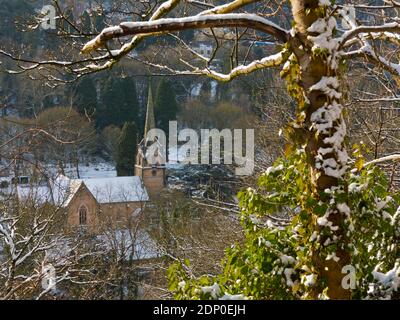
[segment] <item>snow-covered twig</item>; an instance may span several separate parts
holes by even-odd
[[[219,14],[224,13],[231,12],[251,3],[260,2],[260,0],[235,0],[233,1],[213,8],[205,11],[201,13],[201,15],[210,14]]]
[[[391,161],[400,161],[400,154],[395,154],[391,155],[383,157],[376,159],[373,160],[366,163],[365,165],[367,165],[379,163]]]
[[[231,70],[231,72],[227,74],[220,73],[210,69],[209,68],[201,69],[195,67],[186,62],[186,65],[192,68],[192,70],[185,70],[181,71],[173,69],[167,66],[153,63],[145,61],[139,59],[135,59],[145,64],[155,68],[166,70],[177,75],[204,75],[221,82],[228,82],[241,75],[249,74],[257,70],[270,67],[278,66],[284,62],[283,52],[279,52],[279,53],[266,57],[260,60],[256,60],[247,65],[241,65]]]
[[[345,32],[340,39],[341,46],[343,47],[349,40],[354,38],[360,35],[361,36],[369,33],[390,32],[400,33],[400,24],[396,22],[391,22],[393,23],[388,23],[380,25],[372,26],[361,25],[351,29],[351,30]]]
[[[359,49],[351,51],[345,53],[344,52],[342,56],[346,58],[359,57],[364,57],[370,61],[382,67],[391,73],[399,77],[400,73],[400,64],[394,63],[377,54],[369,43],[365,42],[365,44]]]

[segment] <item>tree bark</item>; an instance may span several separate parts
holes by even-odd
[[[342,110],[340,115],[329,132],[321,133],[318,129],[318,125],[312,115],[319,111],[323,112],[325,107],[334,104],[341,105],[340,98],[333,98],[323,90],[310,90],[315,85],[320,82],[323,77],[337,79],[339,75],[337,68],[332,68],[326,56],[313,54],[312,48],[314,44],[308,36],[316,36],[307,30],[318,18],[314,10],[320,6],[319,0],[291,0],[293,16],[295,21],[296,37],[303,48],[294,52],[299,62],[300,70],[299,84],[302,88],[306,98],[305,117],[301,131],[301,139],[306,147],[305,149],[311,170],[311,180],[313,181],[314,195],[317,199],[326,202],[330,201],[324,190],[338,187],[341,179],[341,174],[336,176],[328,172],[320,164],[329,159],[334,159],[338,165],[342,165],[341,160],[346,151],[343,145],[334,147],[332,143],[326,142],[341,128],[345,128]],[[347,240],[342,228],[345,222],[345,215],[339,210],[334,210],[329,214],[328,219],[337,230],[332,232],[337,238],[338,248],[335,255],[339,260],[326,260],[319,250],[314,252],[312,258],[321,278],[325,279],[328,287],[327,295],[332,299],[350,299],[350,291],[343,288],[341,283],[343,278],[342,268],[349,264],[350,256],[347,247]],[[318,232],[322,229],[316,222],[313,229]],[[323,288],[319,288],[313,297],[317,298]],[[322,246],[326,241],[326,237],[319,240]],[[321,155],[321,149],[330,151]]]

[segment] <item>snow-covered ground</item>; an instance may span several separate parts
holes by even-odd
[[[116,177],[117,173],[113,164],[105,162],[99,162],[94,164],[84,165],[80,165],[79,167],[80,179],[99,178],[107,178]],[[76,168],[73,166],[68,166],[65,170],[66,175],[71,178],[78,178],[77,175]]]
[[[95,162],[87,165],[79,165],[80,179],[101,178],[107,178],[116,177],[117,173],[114,164],[106,161],[100,159]],[[185,160],[187,156],[184,152],[180,152],[178,147],[178,152],[177,156],[172,150],[169,150],[169,161],[166,165],[167,169],[179,170],[184,168],[184,166],[181,162]],[[68,164],[65,169],[65,174],[70,178],[78,178],[77,176],[76,167],[71,164]],[[50,173],[51,172],[57,173],[57,169],[53,166],[49,166]]]

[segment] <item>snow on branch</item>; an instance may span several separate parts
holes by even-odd
[[[400,75],[400,64],[391,62],[382,56],[374,49],[373,44],[368,40],[386,40],[398,44],[400,40],[400,23],[396,22],[385,23],[381,25],[370,26],[364,25],[358,25],[354,15],[349,14],[351,10],[348,8],[343,8],[340,12],[344,20],[350,29],[342,34],[343,35],[339,38],[340,48],[350,47],[356,43],[361,43],[361,48],[342,53],[342,57],[348,58],[357,57],[363,57],[373,63],[382,67],[391,73],[398,76]],[[391,4],[397,6],[393,1],[390,1]]]
[[[66,61],[50,61],[52,60],[37,61],[22,58],[20,55],[15,55],[0,49],[0,54],[17,62],[19,70],[4,70],[11,74],[16,74],[23,73],[37,69],[47,70],[50,67],[60,67],[65,69],[68,74],[75,74],[79,78],[83,75],[92,73],[111,68],[116,63],[123,57],[127,55],[145,38],[155,34],[150,33],[140,34],[136,34],[119,48],[115,50],[109,50],[96,57],[92,56],[86,59],[78,60],[72,62]],[[199,13],[198,16],[204,15],[229,13],[246,5],[260,1],[261,0],[234,0],[230,2],[218,6],[208,5],[206,9]],[[162,3],[155,11],[148,21],[154,21],[160,19],[173,10],[182,0],[167,0]],[[69,82],[68,80],[60,79],[49,74],[45,76],[49,82]]]
[[[29,59],[24,59],[19,56],[12,55],[12,54],[3,50],[0,50],[0,55],[3,55],[19,63],[20,64],[18,66],[20,70],[16,71],[12,70],[7,70],[5,71],[11,74],[17,74],[32,70],[41,68],[45,66],[49,66],[62,67],[66,68],[68,72],[78,74],[79,77],[84,74],[88,74],[110,68],[115,64],[118,59],[133,49],[145,35],[137,35],[129,42],[123,45],[120,50],[109,51],[101,56],[84,59],[71,62],[46,60],[42,61],[33,61]],[[150,20],[155,20],[160,18],[165,15],[178,5],[181,0],[169,0],[162,3],[156,10],[151,17]],[[48,80],[52,81],[69,82],[64,80],[59,79],[49,76]],[[26,67],[22,66],[20,63],[25,63],[30,65]],[[82,66],[80,67],[74,67],[76,66]]]
[[[250,28],[270,34],[283,43],[288,40],[289,32],[270,21],[254,14],[217,14],[213,15],[203,15],[180,18],[169,18],[152,21],[142,22],[124,22],[117,26],[110,27],[105,29],[95,38],[86,44],[82,49],[82,53],[86,54],[94,51],[105,45],[109,40],[124,37],[129,35],[144,34],[153,34],[164,33],[189,29],[194,29],[220,27],[239,27]]]
[[[368,42],[364,41],[364,45],[359,49],[347,52],[342,55],[342,56],[347,58],[356,57],[364,57],[370,61],[384,68],[384,69],[397,76],[400,76],[400,64],[392,62],[379,55],[374,51],[372,47]]]
[[[382,25],[372,26],[368,26],[364,25],[358,26],[347,31],[343,34],[340,40],[342,47],[348,41],[360,35],[364,35],[370,33],[390,32],[395,33],[400,33],[400,24],[396,22],[390,22],[392,23],[387,23]]]
[[[205,10],[198,14],[199,16],[202,15],[218,13],[220,14],[224,13],[228,13],[250,3],[260,1],[258,0],[236,0],[230,3],[214,7],[210,10]],[[118,50],[112,51],[112,56],[117,58],[127,54],[144,38],[149,36],[152,34],[138,34],[133,37],[131,41],[125,44]],[[160,5],[160,6],[154,13],[148,21],[154,21],[160,19],[173,9],[181,0],[169,0]],[[106,69],[109,65],[105,65]]]
[[[375,159],[371,161],[366,163],[365,165],[367,165],[379,163],[391,161],[400,161],[400,154],[395,154],[387,156],[381,158]]]
[[[165,70],[172,73],[176,75],[203,75],[211,78],[218,81],[224,82],[228,82],[241,75],[251,74],[254,71],[265,68],[277,66],[281,64],[285,61],[284,52],[279,52],[279,53],[256,60],[246,65],[240,65],[233,69],[227,74],[220,73],[215,71],[208,68],[200,69],[192,65],[185,61],[181,61],[193,70],[188,70],[180,71],[173,69],[165,65],[156,64],[138,59],[135,59],[149,66],[160,69]]]
[[[231,12],[239,8],[252,3],[258,2],[261,0],[236,0],[229,3],[214,7],[214,8],[204,11],[199,15],[215,14],[219,14]]]
[[[400,97],[394,96],[393,97],[389,97],[373,98],[355,98],[356,101],[361,102],[398,102],[400,101]]]
[[[226,82],[230,81],[237,77],[241,75],[248,74],[256,70],[269,67],[277,66],[281,64],[284,60],[283,53],[279,51],[279,53],[264,58],[260,60],[256,60],[247,65],[241,65],[231,70],[230,74],[225,74],[219,73],[209,69],[198,70],[196,73],[200,74],[205,75],[219,81]]]

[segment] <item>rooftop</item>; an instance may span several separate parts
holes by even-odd
[[[142,201],[146,201],[150,200],[146,190],[139,176],[130,176],[128,177],[98,178],[81,180],[100,204],[109,203],[135,202]]]
[[[98,178],[78,179],[71,179],[60,174],[56,179],[51,180],[46,184],[26,184],[17,186],[17,193],[20,199],[33,201],[38,205],[46,203],[51,203],[61,207],[68,206],[73,197],[83,184],[85,185],[95,198],[99,204],[112,203],[120,203],[131,202],[148,201],[149,197],[147,191],[142,182],[140,177],[136,176],[124,177]],[[13,193],[13,186],[10,186],[9,193]]]

